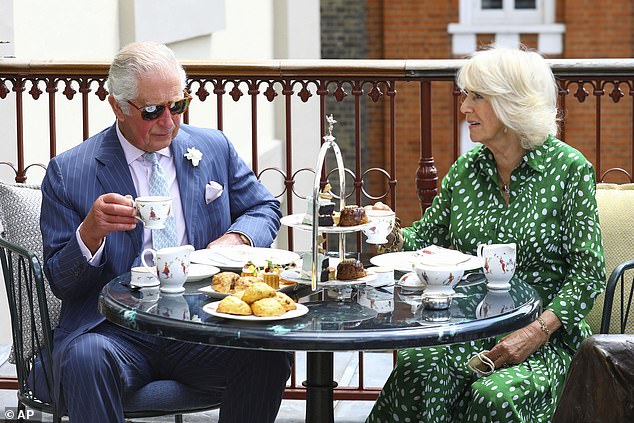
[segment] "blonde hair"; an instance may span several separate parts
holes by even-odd
[[[549,135],[556,136],[558,131],[558,114],[557,105],[558,87],[550,67],[541,55],[533,51],[528,51],[524,47],[516,49],[501,47],[492,47],[475,53],[458,72],[456,82],[460,89],[476,92],[484,96],[489,100],[494,112],[503,125],[517,133],[524,148],[533,149],[543,144]]]

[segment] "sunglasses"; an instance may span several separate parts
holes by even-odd
[[[167,107],[172,115],[180,115],[186,111],[192,98],[186,91],[184,91],[185,97],[181,99],[171,102],[162,104],[150,105],[140,107],[128,100],[128,103],[141,112],[142,119],[149,121],[159,118],[163,113],[166,107]]]

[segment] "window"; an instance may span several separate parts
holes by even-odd
[[[473,8],[473,24],[517,24],[521,25],[530,24],[541,24],[545,23],[543,18],[544,12],[544,1],[528,0],[478,0],[469,2]]]
[[[538,50],[547,54],[560,54],[562,50],[562,35],[565,30],[565,25],[555,23],[555,0],[460,0],[459,18],[461,22],[449,24],[448,31],[452,36],[452,45],[453,53],[457,55],[469,54],[476,49],[476,34],[495,34],[497,43],[508,45],[518,45],[520,38],[520,34],[538,34]]]

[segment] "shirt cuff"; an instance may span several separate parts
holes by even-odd
[[[249,246],[253,246],[253,243],[249,236],[245,234],[240,232],[233,231],[228,233],[234,233],[239,235],[243,243]]]
[[[86,259],[89,264],[94,267],[98,267],[101,266],[102,257],[105,244],[105,239],[93,256],[90,251],[85,244],[81,238],[80,234],[81,224],[80,224],[76,231],[76,237],[80,250],[82,254]]]

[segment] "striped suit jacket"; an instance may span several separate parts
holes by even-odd
[[[142,250],[143,227],[139,225],[132,231],[110,233],[106,238],[102,266],[94,267],[87,263],[81,252],[74,232],[87,215],[97,197],[110,192],[137,197],[131,174],[113,125],[79,145],[57,156],[50,161],[42,186],[43,195],[40,225],[43,237],[44,268],[54,294],[63,301],[59,325],[54,331],[54,369],[59,369],[59,360],[71,340],[93,328],[104,320],[98,309],[98,295],[103,286],[119,274],[129,271]],[[279,229],[281,213],[279,203],[257,179],[222,132],[182,125],[177,136],[170,145],[175,165],[189,243],[197,249],[205,248],[208,243],[232,230],[248,234],[256,246],[270,246]],[[224,187],[222,195],[207,205],[205,198],[205,186],[210,181],[216,181]],[[196,168],[183,156],[191,146],[203,152],[202,160]],[[55,383],[55,398],[59,398],[59,384]],[[55,381],[61,380],[56,374]]]

